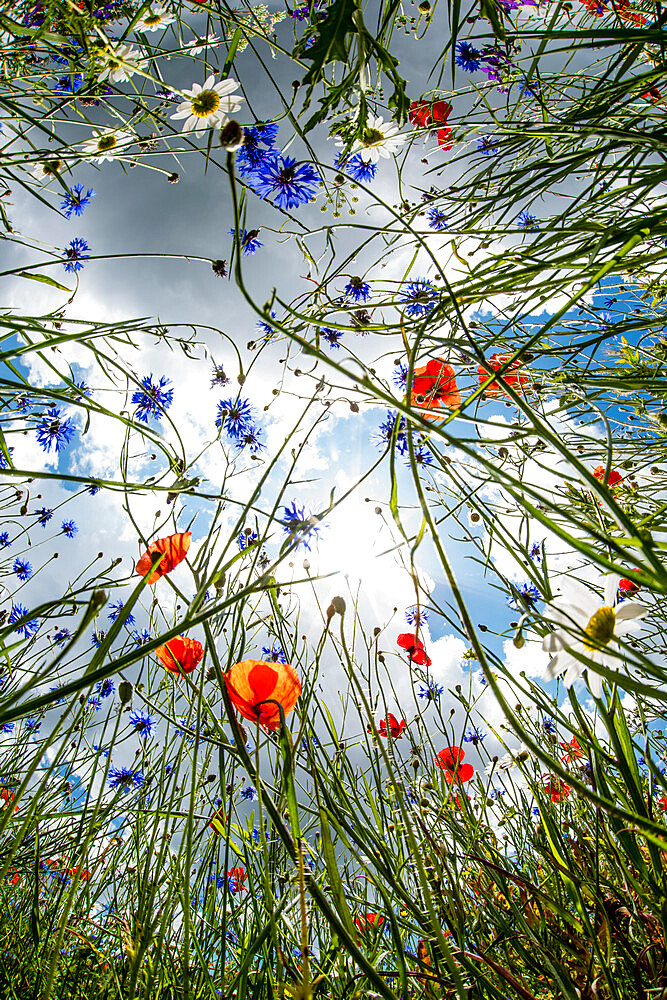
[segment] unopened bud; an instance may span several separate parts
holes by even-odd
[[[241,125],[235,120],[229,120],[220,131],[220,138],[219,136],[220,145],[230,152],[234,152],[242,146],[244,141],[244,131]]]
[[[129,681],[124,681],[119,684],[118,692],[120,701],[122,705],[126,705],[132,700],[133,690],[133,686]]]
[[[341,596],[337,596],[332,599],[331,606],[334,609],[334,613],[339,613],[342,617],[345,613],[346,609],[346,605],[344,600]]]

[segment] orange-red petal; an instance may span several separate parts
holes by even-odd
[[[152,555],[157,554],[164,554],[159,566],[153,571],[148,581],[149,586],[155,584],[160,577],[170,572],[181,562],[185,559],[190,546],[192,537],[190,532],[179,532],[158,540],[149,545],[148,549],[136,564],[136,572],[141,576],[145,576],[152,568]]]
[[[155,654],[167,671],[177,674],[181,672],[186,674],[194,671],[203,658],[204,651],[200,641],[181,635],[173,638],[155,650]]]
[[[232,703],[243,717],[253,721],[257,721],[267,729],[275,731],[280,728],[280,711],[276,702],[282,706],[285,715],[292,711],[301,692],[301,683],[292,665],[253,660],[244,660],[234,665],[225,675],[226,686]]]

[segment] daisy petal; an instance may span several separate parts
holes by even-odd
[[[649,608],[638,602],[627,600],[615,609],[617,622],[632,620],[639,620],[645,617],[648,613]]]

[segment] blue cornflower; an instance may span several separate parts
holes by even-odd
[[[91,635],[91,644],[97,648],[98,648],[106,636],[106,631],[102,630],[95,630]]]
[[[256,323],[256,329],[264,335],[264,339],[268,340],[272,338],[275,332],[273,327],[267,322],[263,320],[258,320]],[[270,315],[274,319],[276,318],[276,314],[272,311]]]
[[[480,684],[485,685],[488,683],[485,675],[483,671],[481,669],[478,673],[478,679]]]
[[[247,546],[251,545],[258,540],[258,536],[255,531],[248,529],[242,529],[237,536],[237,543],[241,551],[245,550]]]
[[[425,465],[432,464],[433,460],[433,456],[428,446],[421,444],[414,448],[414,457],[416,465]],[[406,460],[406,465],[410,465],[409,456]]]
[[[107,618],[112,622],[116,620],[124,607],[124,602],[121,600],[118,601],[110,605],[110,610]],[[135,618],[132,613],[128,613],[124,623],[127,625],[135,625]]]
[[[542,550],[541,546],[537,543],[533,543],[529,551],[529,558],[536,563],[541,564],[542,560]]]
[[[498,800],[506,794],[505,789],[494,788],[490,793],[490,798],[493,800]]]
[[[101,698],[105,698],[115,693],[115,686],[113,682],[110,678],[107,678],[97,684],[95,691]]]
[[[145,628],[140,631],[137,630],[132,633],[132,637],[134,640],[137,647],[144,645],[150,642],[152,638],[151,633]]]
[[[400,293],[400,300],[406,303],[405,312],[411,316],[420,316],[428,314],[435,306],[439,294],[427,279],[420,278],[405,284]]]
[[[242,437],[245,432],[253,428],[253,413],[251,403],[246,399],[240,398],[236,400],[229,399],[218,402],[218,413],[215,423],[217,427],[224,427],[227,434],[234,441]]]
[[[289,535],[289,541],[292,542],[298,539],[297,550],[302,546],[310,551],[310,543],[320,530],[315,519],[311,514],[307,514],[305,508],[297,506],[296,501],[292,501],[291,505],[284,506],[282,522],[285,533]]]
[[[31,564],[29,561],[21,559],[17,557],[14,562],[13,567],[13,571],[21,582],[27,582],[33,574],[33,569]]]
[[[113,790],[118,790],[124,793],[130,790],[140,789],[144,782],[144,777],[141,771],[132,771],[130,768],[124,767],[120,769],[113,767],[109,769],[108,778],[108,783]]]
[[[76,426],[72,418],[63,416],[59,409],[53,408],[39,420],[36,427],[37,441],[46,453],[50,453],[52,446],[57,453],[67,447],[76,433]]]
[[[6,531],[0,533],[0,547],[6,547],[10,545],[9,535],[10,534]]]
[[[448,223],[445,215],[442,210],[434,206],[429,209],[427,214],[430,228],[436,231],[441,231],[447,228]]]
[[[407,623],[414,626],[418,626],[423,625],[429,621],[429,614],[428,610],[417,606],[412,607],[407,609],[405,613],[405,618]]]
[[[41,721],[33,718],[28,718],[25,724],[28,731],[34,734],[38,732],[41,727]]]
[[[275,207],[286,210],[296,208],[313,200],[320,182],[320,178],[314,166],[310,163],[297,164],[296,159],[276,154],[264,158],[252,176],[252,181],[258,195],[263,198],[276,193],[273,203]]]
[[[9,463],[3,451],[0,449],[0,468],[4,469],[9,467]],[[11,459],[14,448],[10,447],[8,450]]]
[[[2,725],[1,729],[2,733],[7,734],[13,731],[16,725],[12,722],[7,722]]]
[[[71,273],[80,271],[84,266],[82,261],[89,259],[88,251],[91,249],[84,238],[76,237],[70,241],[68,245],[63,251],[63,256],[67,259],[63,262],[63,266],[67,272]]]
[[[151,715],[140,712],[136,712],[130,715],[129,720],[130,725],[134,728],[136,734],[145,739],[151,737],[153,729],[156,727],[156,723]]]
[[[37,523],[43,527],[45,527],[47,523],[53,516],[53,511],[49,509],[43,508],[39,508],[34,513],[40,516]]]
[[[357,276],[352,276],[343,290],[346,297],[350,298],[355,302],[365,302],[369,300],[371,296],[371,290],[370,285],[361,278]]]
[[[265,446],[261,439],[263,432],[261,428],[251,425],[243,431],[234,440],[236,447],[240,450],[248,447],[251,453],[255,454],[262,450]]]
[[[99,697],[93,696],[89,696],[87,704],[96,710],[94,711],[100,711],[102,703]]]
[[[356,181],[365,182],[369,182],[374,179],[378,168],[378,163],[368,162],[364,161],[358,152],[345,159],[342,154],[337,157],[334,163],[335,166],[346,173]]]
[[[538,231],[540,228],[539,222],[537,218],[526,210],[523,210],[516,219],[516,224],[519,229],[526,231]]]
[[[78,533],[78,527],[74,520],[66,520],[62,522],[61,528],[61,532],[67,537],[71,539]]]
[[[517,598],[513,596],[507,599],[507,606],[514,610],[524,610],[525,605],[532,606],[536,601],[541,600],[541,596],[535,585],[530,582],[525,582],[516,587]]]
[[[134,415],[136,419],[147,423],[152,418],[160,421],[163,414],[173,403],[174,389],[166,389],[165,387],[171,384],[171,380],[165,376],[161,376],[158,382],[153,383],[153,375],[151,373],[140,380],[143,388],[135,391],[132,396],[131,402],[138,407]]]
[[[93,189],[88,189],[84,196],[82,184],[76,184],[64,197],[60,207],[64,213],[66,218],[70,219],[72,214],[80,217],[92,198],[96,196],[96,191]]]
[[[444,686],[438,685],[435,681],[431,681],[426,688],[422,684],[418,693],[418,697],[430,701],[437,701],[444,691]]]
[[[478,141],[477,151],[485,155],[497,155],[499,151],[498,141],[492,137],[483,136]]]
[[[240,794],[240,798],[244,800],[253,802],[258,800],[259,796],[257,790],[253,786],[249,785],[241,790]]]
[[[319,334],[329,345],[329,349],[337,349],[341,347],[339,342],[343,335],[343,332],[330,328],[325,327],[319,329]]]
[[[238,172],[242,177],[254,180],[253,176],[266,158],[276,160],[276,151],[272,149],[265,149],[259,146],[245,143],[236,153],[235,165]]]
[[[556,735],[556,725],[555,721],[552,716],[544,720],[543,725],[544,730],[551,735]]]
[[[80,400],[85,397],[90,399],[93,391],[83,379],[81,381],[73,383],[75,390],[75,399]]]
[[[391,380],[395,386],[404,392],[407,391],[407,385],[408,365],[402,363],[395,367],[392,373]]]
[[[460,42],[456,47],[456,53],[455,64],[467,72],[473,72],[479,69],[481,53],[468,42]]]
[[[477,727],[472,727],[463,735],[463,742],[469,742],[476,746],[486,738],[487,734]]]
[[[243,255],[252,255],[264,245],[257,237],[259,230],[253,230],[249,233],[245,228],[239,238]],[[233,228],[229,230],[228,236],[236,237],[237,230]]]
[[[91,496],[93,496],[100,492],[101,486],[91,483],[85,487],[86,491],[90,493]]]
[[[59,78],[54,88],[54,93],[67,94],[74,94],[78,92],[83,85],[83,78],[81,73],[76,73],[72,75],[64,75]]]
[[[603,304],[605,309],[612,309],[617,302],[619,300],[615,297],[608,297],[603,300]]]
[[[264,123],[257,123],[253,126],[244,128],[244,145],[255,145],[262,143],[269,148],[274,146],[278,135],[279,125],[274,122],[268,122]]]
[[[278,645],[275,645],[271,647],[262,647],[262,652],[265,661],[286,664],[287,660],[282,647]]]
[[[15,633],[22,634],[28,638],[38,630],[40,624],[38,619],[34,618],[22,623],[18,628],[14,629]],[[15,624],[21,619],[27,616],[29,612],[27,608],[21,604],[13,604],[8,620],[8,624]]]
[[[52,638],[55,644],[58,646],[64,645],[71,637],[71,633],[68,628],[64,627],[65,628],[60,628],[55,631]]]
[[[378,429],[372,436],[372,441],[380,447],[385,448],[390,444],[393,438],[395,428],[398,421],[398,429],[396,433],[395,444],[400,455],[405,455],[408,450],[408,444],[406,430],[406,421],[404,417],[388,410],[385,420],[379,425]]]

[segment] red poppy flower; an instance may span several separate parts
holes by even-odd
[[[285,715],[292,711],[301,692],[301,683],[295,670],[291,665],[253,660],[244,660],[234,665],[224,676],[231,701],[243,717],[258,722],[268,730],[277,731],[280,726],[280,713],[275,701],[282,705]]]
[[[663,809],[667,810],[667,796],[663,795],[658,799],[658,803],[662,806]]]
[[[457,387],[454,369],[443,360],[433,358],[425,366],[415,369],[410,403],[434,409],[443,405],[452,409],[458,408],[462,401]]]
[[[449,128],[443,128],[438,130],[437,136],[439,144],[443,150],[450,150],[453,146],[453,141],[449,141],[453,131]]]
[[[9,871],[6,876],[11,885],[17,885],[20,881],[21,877],[19,873],[13,871]]]
[[[432,662],[425,652],[423,644],[416,635],[408,633],[403,633],[398,636],[397,641],[397,645],[408,652],[410,660],[418,665],[423,666],[423,665],[430,666]]]
[[[180,672],[187,674],[195,670],[203,657],[204,651],[200,641],[181,635],[173,638],[155,650],[155,654],[164,667],[169,671],[176,674]]]
[[[627,0],[619,0],[617,7],[617,11],[621,19],[637,26],[643,26],[647,24],[647,19],[639,11],[633,10]]]
[[[470,780],[474,773],[474,768],[469,764],[460,764],[465,756],[465,751],[460,747],[447,747],[438,753],[435,758],[436,765],[445,771],[445,777],[450,784],[455,782],[460,783],[466,782]]]
[[[216,834],[223,835],[226,831],[226,815],[223,805],[219,808],[209,822],[209,827],[213,829]]]
[[[0,808],[4,808],[4,803],[8,803],[12,801],[15,797],[14,792],[3,788],[0,792],[0,804],[1,802]],[[19,808],[18,804],[13,811],[17,812]]]
[[[559,744],[561,748],[567,752],[562,758],[562,762],[565,764],[575,763],[578,759],[585,758],[586,755],[584,751],[580,746],[575,735],[570,742],[562,742]]]
[[[623,478],[615,469],[611,469],[609,473],[608,484],[611,488],[622,482]],[[603,482],[605,473],[605,466],[601,465],[594,470],[593,475],[598,481]]]
[[[241,891],[248,891],[248,887],[244,884],[247,878],[247,874],[242,866],[238,866],[227,872],[227,876],[229,880],[229,888],[231,893],[234,894]]]
[[[165,538],[159,539],[149,545],[147,550],[136,565],[136,572],[143,577],[152,569],[152,555],[165,553],[159,565],[152,573],[148,581],[149,586],[155,584],[160,577],[172,571],[186,556],[190,546],[192,537],[190,532],[178,532]]]
[[[641,95],[642,98],[648,101],[653,104],[659,103],[662,99],[662,94],[658,87],[654,85],[647,91]]]
[[[416,127],[424,128],[433,125],[443,125],[447,121],[448,117],[452,110],[452,105],[442,100],[437,101],[412,101],[409,113],[409,121]]]
[[[402,738],[401,734],[406,727],[406,722],[404,718],[400,723],[392,713],[387,714],[386,719],[381,719],[378,724],[378,731],[379,735],[385,738],[389,736],[395,739]],[[367,732],[372,733],[372,728],[368,725]]]
[[[384,918],[382,915],[372,912],[368,912],[355,918],[356,925],[361,932],[371,927],[375,927],[379,928],[384,922]]]
[[[569,796],[571,788],[556,775],[544,774],[542,776],[544,784],[543,785],[544,790],[550,797],[553,802],[558,803]]]
[[[528,376],[515,374],[517,371],[523,367],[520,361],[515,361],[501,376],[505,383],[517,391],[521,392],[523,384],[529,381]],[[487,364],[496,372],[509,361],[509,355],[504,355],[496,353],[488,359]],[[501,388],[498,382],[494,382],[485,388],[485,394],[494,396],[500,394]],[[478,375],[480,385],[487,381],[490,377],[489,373],[481,364],[478,368]]]
[[[638,584],[627,578],[622,578],[619,582],[618,587],[624,596],[632,596],[640,589]]]
[[[90,872],[86,869],[81,869],[77,866],[63,870],[63,875],[67,878],[73,878],[78,875],[78,879],[82,881],[87,881],[90,877]]]

